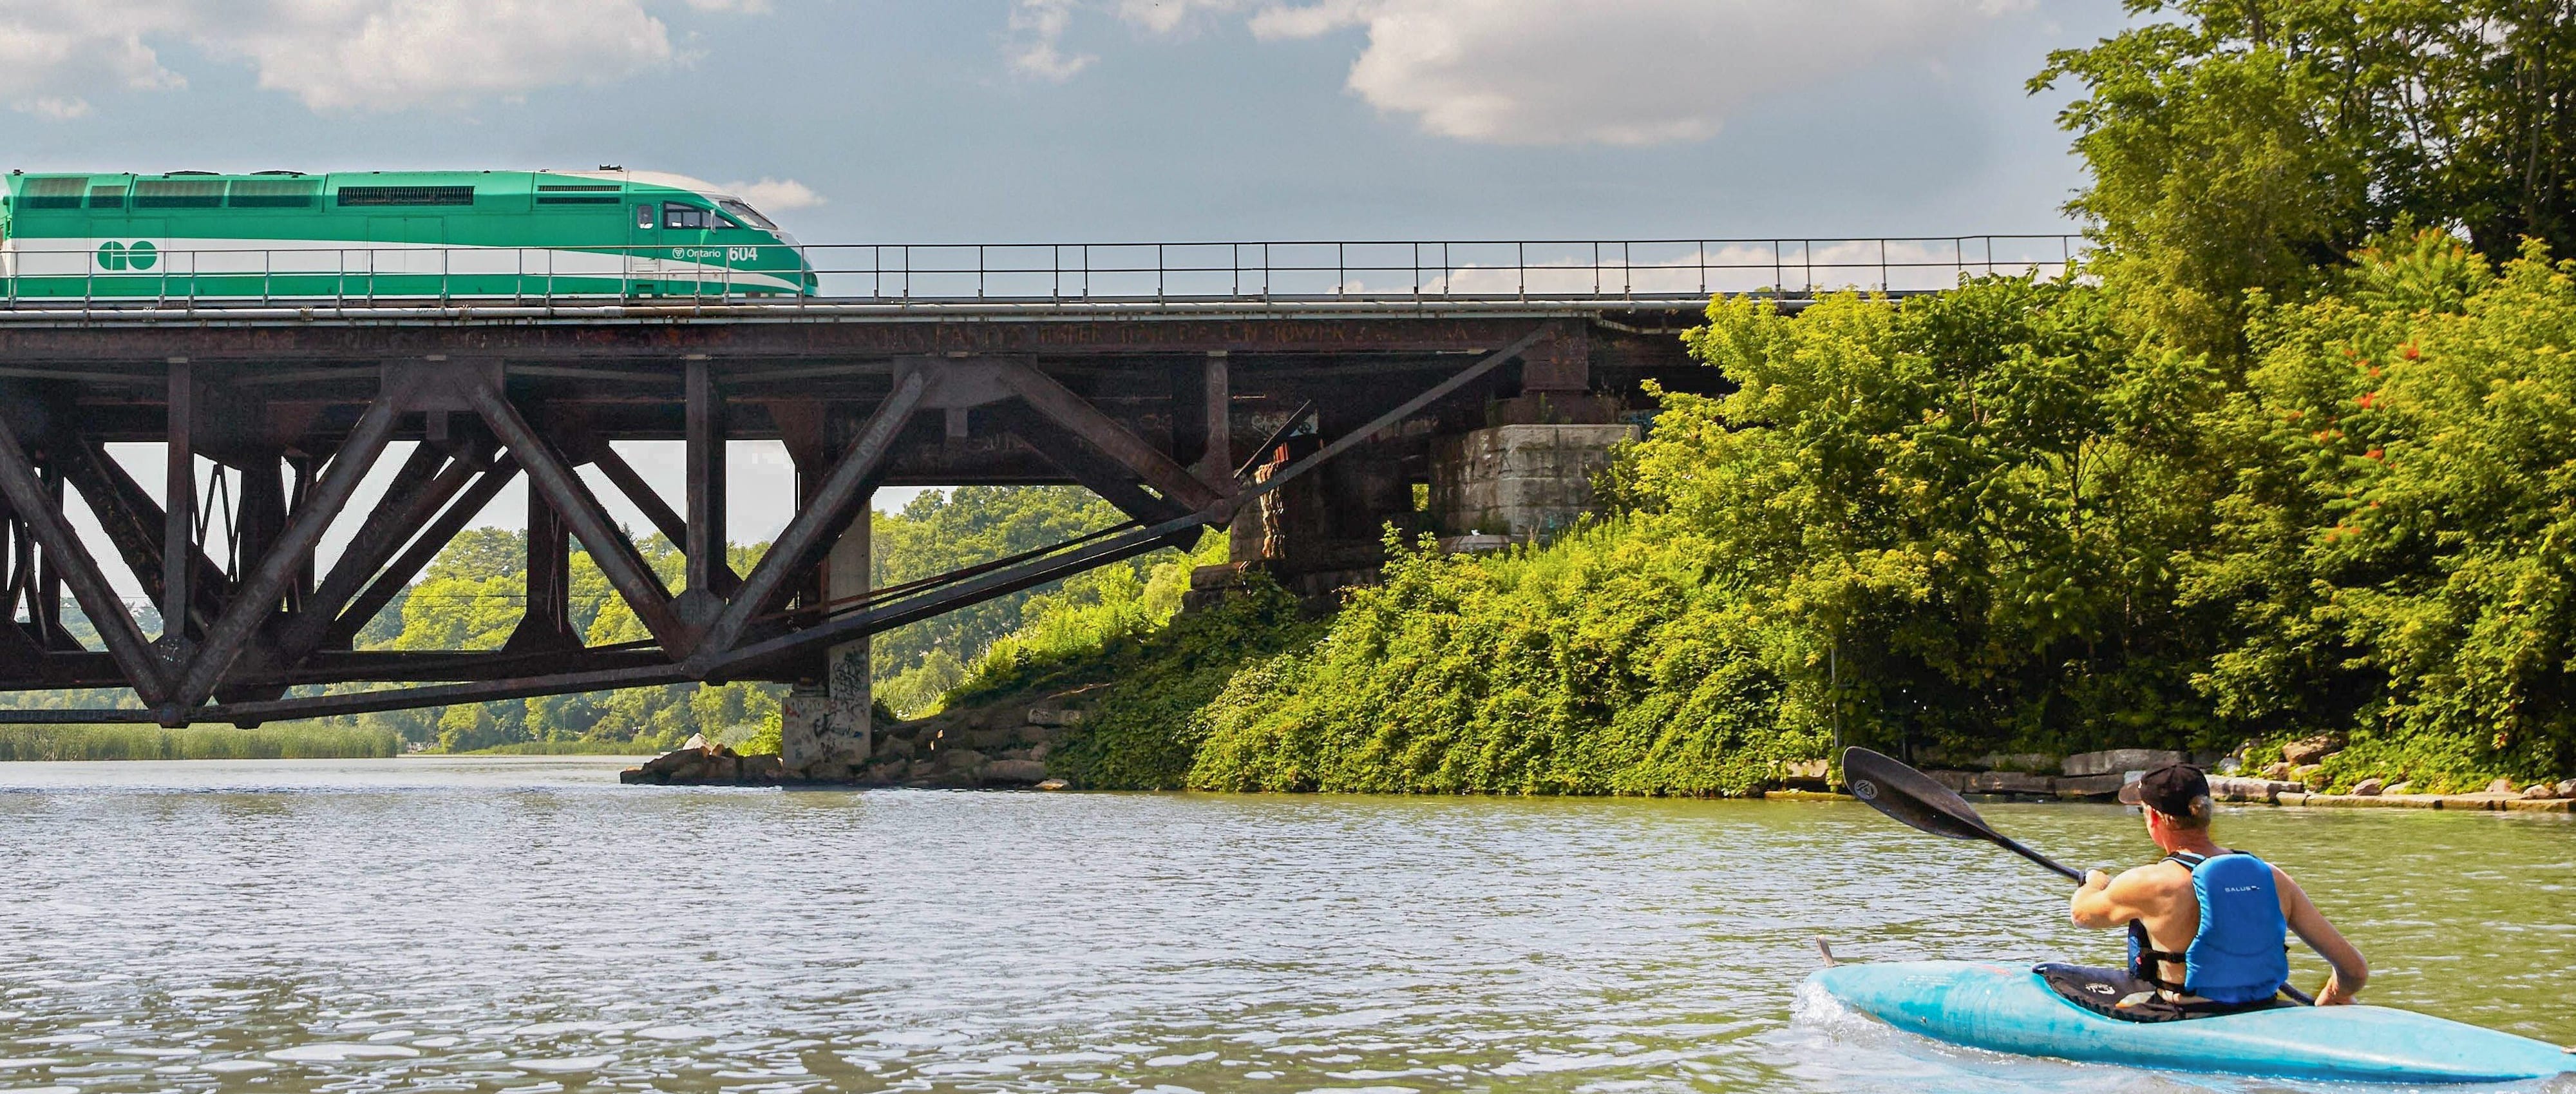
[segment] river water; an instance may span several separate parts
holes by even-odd
[[[490,759],[0,765],[0,1090],[725,1090],[1196,1091],[2275,1090],[2295,1086],[2018,1059],[1939,1047],[1799,997],[1819,933],[1850,958],[2115,959],[2117,939],[2069,926],[2059,881],[1997,850],[1919,836],[1851,804],[679,789],[615,786],[613,760]],[[2264,852],[2293,871],[2375,962],[2369,999],[2576,1044],[2567,980],[2576,963],[2576,825],[2563,816],[2258,809],[2227,813],[2221,840]],[[2138,862],[2153,852],[2118,807],[1993,806],[1997,825],[2074,863]]]

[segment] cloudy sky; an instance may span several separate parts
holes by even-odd
[[[1711,236],[1949,234],[2051,230],[2075,175],[2052,121],[2061,96],[2027,97],[2020,87],[2049,49],[2097,39],[2120,21],[2116,0],[452,0],[0,0],[0,142],[22,169],[330,169],[629,165],[747,184],[809,241]]]
[[[2022,91],[2049,49],[2092,42],[2122,24],[2114,0],[0,0],[0,148],[22,170],[521,168],[624,164],[734,183],[808,242],[1817,237],[2052,232],[2078,174],[2052,121],[2065,96]],[[737,484],[735,535],[759,538],[785,521],[784,490]],[[744,451],[736,475],[778,478],[784,460]],[[504,496],[490,516],[514,524],[525,502]],[[676,484],[677,459],[634,454]]]

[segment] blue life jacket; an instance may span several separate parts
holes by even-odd
[[[2258,857],[2239,850],[2206,857],[2179,852],[2167,858],[2191,868],[2199,913],[2198,927],[2192,941],[2182,954],[2155,950],[2141,921],[2129,924],[2130,965],[2133,976],[2167,990],[2226,1004],[2252,1003],[2274,997],[2289,980],[2285,935],[2287,929],[2271,867]],[[2183,983],[2174,984],[2161,977],[2164,962],[2182,963],[2186,971]]]

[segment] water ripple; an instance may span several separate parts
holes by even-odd
[[[382,1090],[1462,1091],[1959,1090],[2273,1091],[2271,1086],[1996,1056],[1932,1045],[1798,994],[1820,933],[1847,959],[2111,957],[2119,941],[2066,924],[2061,886],[2012,857],[1906,832],[1857,807],[1807,804],[1104,795],[710,792],[614,787],[611,765],[585,759],[0,765],[0,842],[14,873],[0,894],[0,1088]],[[2576,1040],[2562,997],[2576,942],[2563,894],[2576,866],[2576,826],[2550,816],[2232,812],[2226,832],[2289,866],[2375,960],[2372,997],[2563,1042]],[[2115,808],[1997,807],[1998,823],[2073,862],[2143,859],[2135,820]]]

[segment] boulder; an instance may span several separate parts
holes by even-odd
[[[2411,780],[2403,780],[2395,784],[2386,787],[2380,792],[2386,795],[2404,795],[2414,793],[2415,787]]]
[[[711,783],[727,783],[737,781],[740,774],[740,758],[728,749],[719,749],[706,752],[695,781]]]
[[[2053,780],[2051,789],[2059,798],[2082,799],[2105,799],[2115,797],[2123,784],[2124,776],[2119,774],[2104,774],[2095,776],[2064,777]]]
[[[2364,779],[2353,787],[2350,793],[2356,796],[2376,796],[2380,794],[2386,785],[2383,779],[2376,777]]]
[[[916,746],[911,738],[897,736],[886,736],[878,739],[875,743],[875,750],[881,755],[896,759],[908,759],[913,756]]]
[[[1059,791],[1069,789],[1071,784],[1066,780],[1059,778],[1048,778],[1036,784],[1035,789],[1043,791]]]
[[[2279,761],[2262,768],[2261,777],[2268,780],[2285,781],[2290,779],[2293,765],[2286,761]]]
[[[2287,744],[2282,749],[2283,759],[2295,766],[2305,766],[2313,764],[2324,757],[2342,749],[2344,742],[2341,737],[2330,734],[2321,734]]]
[[[2062,762],[2057,755],[2042,753],[1990,753],[1971,761],[1972,765],[1992,771],[2003,771],[2048,774],[2058,773]],[[2091,774],[2092,772],[2070,772],[2066,774]]]
[[[2021,772],[1985,772],[1970,775],[1967,780],[1965,793],[2004,794],[2020,794],[2054,795],[2054,779],[2047,776]]]
[[[972,749],[960,748],[952,748],[934,753],[932,758],[939,767],[952,771],[970,771],[983,765],[988,757]]]
[[[1773,766],[1775,779],[1786,785],[1820,789],[1826,785],[1829,776],[1828,761],[1821,759],[1787,762],[1775,761]]]
[[[1072,726],[1080,724],[1084,712],[1065,708],[1033,707],[1028,710],[1027,717],[1028,724],[1055,727]]]
[[[2489,784],[2484,792],[2491,794],[2512,794],[2516,792],[2511,779],[2506,777],[2498,777]]]
[[[2066,757],[2062,766],[2064,774],[2070,776],[2088,776],[2146,770],[2184,761],[2184,754],[2177,751],[2142,749],[2116,749],[2104,751],[2081,753]]]
[[[2546,783],[2535,783],[2526,787],[2521,794],[2523,798],[2533,800],[2550,800],[2558,796],[2554,785]]]
[[[710,747],[710,743],[702,733],[694,733],[680,746],[684,750],[705,750]]]
[[[2559,799],[2576,799],[2576,778],[2559,781],[2555,788]]]
[[[2317,777],[2323,768],[2321,764],[2306,764],[2294,767],[2290,774],[2291,780],[2305,785],[2314,786],[2318,784]]]
[[[782,758],[775,754],[756,754],[741,757],[739,763],[739,777],[745,782],[773,783],[779,781],[783,776]]]
[[[647,761],[639,770],[646,780],[657,783],[686,783],[698,781],[704,776],[708,760],[708,752],[704,749],[692,747],[679,749]]]
[[[1008,727],[970,729],[961,734],[962,742],[966,747],[987,752],[998,750],[1009,744],[1016,736],[1016,728]]]
[[[864,774],[867,782],[883,784],[898,781],[902,776],[906,762],[896,759],[885,759],[870,765]]]
[[[2226,776],[2213,776],[2208,779],[2213,799],[2224,802],[2274,801],[2280,786],[2297,784],[2281,784],[2268,780]],[[2105,776],[2112,779],[2118,776]]]
[[[1026,760],[994,760],[983,765],[977,772],[983,782],[1031,785],[1044,781],[1047,776],[1045,765],[1041,762]]]

